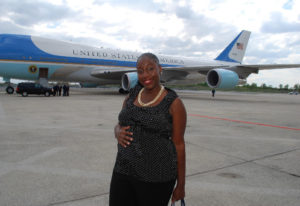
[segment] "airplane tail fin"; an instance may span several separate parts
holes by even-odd
[[[247,46],[248,42],[251,32],[244,30],[243,30],[220,54],[215,60],[222,61],[233,62],[237,63],[241,63],[243,59]]]

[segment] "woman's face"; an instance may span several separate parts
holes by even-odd
[[[160,73],[162,70],[161,66],[157,65],[157,63],[155,63],[155,61],[146,56],[145,56],[141,58],[137,65],[137,69],[138,79],[141,84],[146,88],[144,89],[152,89],[160,85]]]

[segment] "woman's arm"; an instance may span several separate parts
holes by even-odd
[[[184,106],[182,102],[178,97],[177,99],[175,99],[170,108],[170,112],[173,118],[173,124],[172,139],[175,145],[177,154],[177,182],[172,198],[172,202],[174,202],[184,198],[185,194],[185,172],[186,168],[185,157],[185,147],[184,136],[186,125],[186,111]]]
[[[126,131],[130,129],[130,126],[127,126],[121,127],[119,123],[115,126],[114,131],[114,133],[117,140],[120,145],[124,147],[127,147],[133,139],[132,136],[132,132],[130,132]],[[124,108],[126,104],[127,99],[128,101],[129,96],[127,96],[124,101],[123,104],[122,108]]]

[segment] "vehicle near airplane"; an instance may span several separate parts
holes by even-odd
[[[17,93],[22,95],[23,97],[27,97],[29,93],[30,94],[35,94],[39,95],[43,94],[44,96],[49,97],[50,95],[54,95],[54,92],[53,88],[43,86],[43,85],[36,83],[28,82],[18,83],[16,90]]]
[[[121,84],[120,92],[127,91],[137,83],[136,62],[141,53],[92,47],[61,41],[33,36],[9,34],[0,34],[0,75],[8,85],[6,89],[7,93],[14,93],[14,88],[9,84],[11,78],[15,79],[32,80],[37,81],[42,84],[47,84],[48,81],[67,82],[78,82],[85,87],[95,87],[99,85],[116,84]],[[202,61],[197,58],[178,57],[163,55],[157,55],[160,61],[163,71],[161,78],[162,83],[172,83],[187,84],[199,83],[205,79],[208,85],[212,88],[233,88],[240,82],[244,82],[249,75],[263,69],[293,68],[300,67],[300,64],[264,64],[246,65],[241,63],[243,59],[250,35],[249,31],[243,30],[213,61]]]
[[[290,95],[298,95],[300,93],[296,91],[292,91],[292,92],[287,93]]]

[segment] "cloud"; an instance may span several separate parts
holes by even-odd
[[[185,19],[189,19],[193,18],[195,14],[194,15],[194,11],[191,8],[186,6],[184,7],[179,6],[178,8],[177,6],[175,12],[177,17],[180,18]]]
[[[158,4],[150,0],[138,0],[140,1],[134,0],[98,0],[94,0],[93,4],[103,6],[101,5],[108,4],[114,6],[121,7],[125,7],[129,8],[133,10],[140,11],[140,10],[147,11],[152,11],[153,13],[153,8],[158,8],[157,6]],[[159,9],[156,10],[159,11]],[[155,9],[154,10],[155,12]]]
[[[9,34],[7,33],[20,34],[25,34],[28,32],[25,29],[9,21],[0,21],[0,26],[1,30],[0,31],[4,33],[5,33]]]
[[[298,33],[300,29],[299,1],[291,0],[268,0],[264,1],[258,0],[237,1],[233,0],[142,0],[54,0],[1,0],[0,15],[0,33],[7,33],[30,34],[61,40],[65,40],[92,46],[101,47],[117,48],[134,51],[151,51],[157,53],[180,56],[199,57],[213,59],[227,46],[242,29],[252,30],[252,33],[245,59],[245,63],[299,63],[300,43],[300,37]]]
[[[295,32],[299,32],[300,30],[300,22],[287,22],[284,18],[281,13],[277,12],[273,12],[271,15],[271,20],[262,24],[261,30],[262,32],[271,33],[280,33]]]
[[[293,8],[293,4],[294,4],[293,0],[288,0],[283,6],[283,8],[287,10],[291,10]]]
[[[52,23],[60,20],[69,17],[75,16],[75,12],[66,6],[62,5],[56,5],[46,2],[37,1],[29,0],[25,1],[11,0],[2,0],[1,2],[0,17],[4,17],[16,24],[29,27],[44,22]]]
[[[199,13],[192,9],[191,5],[188,3],[182,5],[179,3],[183,1],[174,1],[172,2],[161,2],[162,8],[161,13],[170,18],[172,17],[175,18],[178,23],[173,26],[178,27],[180,21],[180,27],[182,27],[180,30],[179,35],[174,36],[166,35],[164,37],[160,37],[157,41],[155,39],[149,38],[145,41],[142,42],[147,45],[151,48],[160,48],[161,53],[169,54],[173,55],[174,54],[193,57],[199,57],[199,51],[203,57],[211,58],[211,57],[215,58],[219,52],[225,48],[233,39],[238,32],[234,26],[220,22],[219,22],[212,18],[208,17],[203,14]],[[167,23],[165,21],[165,26]]]

